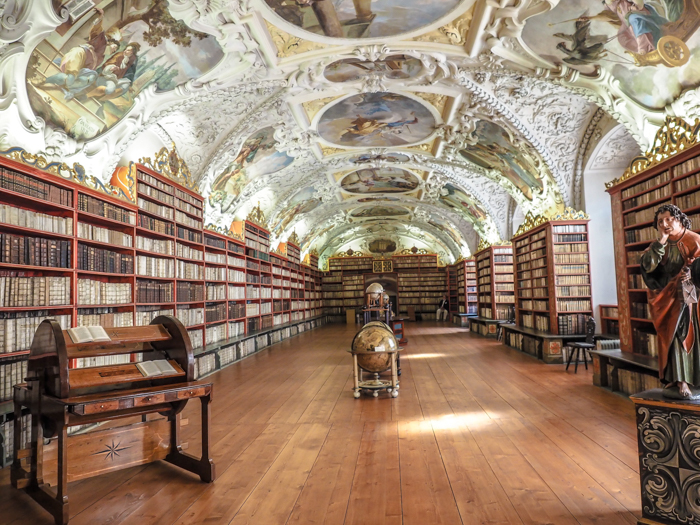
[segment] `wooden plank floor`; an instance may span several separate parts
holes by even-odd
[[[202,484],[194,476],[161,462],[73,483],[68,487],[72,525],[321,524],[333,525],[542,524],[634,524],[640,515],[639,484],[633,405],[626,399],[591,385],[591,371],[565,372],[563,365],[547,365],[500,344],[443,323],[408,324],[408,344],[403,355],[400,397],[352,397],[349,345],[356,328],[336,324],[299,335],[263,351],[210,377],[215,384],[213,408],[213,450],[218,479],[212,484]],[[4,524],[50,525],[52,518],[23,493],[10,488],[8,469],[0,470],[0,521]],[[185,412],[191,424],[182,430],[190,452],[198,454],[198,405],[191,404]]]

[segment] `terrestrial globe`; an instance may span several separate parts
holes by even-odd
[[[355,336],[352,342],[351,348],[352,353],[357,355],[358,365],[364,370],[371,373],[379,373],[391,368],[391,353],[398,351],[398,344],[394,335],[389,326],[380,321],[374,321],[365,325]]]

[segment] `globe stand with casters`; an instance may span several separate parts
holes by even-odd
[[[353,396],[358,399],[362,392],[372,393],[373,397],[378,397],[381,390],[386,390],[392,398],[397,398],[399,385],[398,374],[398,353],[400,349],[394,335],[389,326],[382,322],[375,321],[367,324],[358,332],[353,340],[350,351],[353,356],[353,377],[354,381]],[[390,380],[381,379],[379,374],[388,370],[392,371]],[[363,372],[371,373],[371,379],[363,379]]]

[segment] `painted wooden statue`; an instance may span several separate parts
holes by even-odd
[[[655,215],[654,221],[660,237],[651,244],[643,254],[641,260],[642,276],[649,289],[649,306],[652,319],[658,335],[659,373],[661,380],[665,385],[664,393],[666,397],[686,399],[700,397],[700,324],[698,316],[697,288],[700,284],[700,251],[700,236],[692,231],[690,220],[679,208],[671,204],[660,206]]]

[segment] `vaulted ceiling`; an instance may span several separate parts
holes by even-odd
[[[445,263],[474,251],[480,239],[495,242],[512,236],[515,217],[582,206],[583,163],[603,134],[604,123],[620,123],[613,136],[624,147],[609,162],[620,162],[647,145],[668,113],[693,118],[699,112],[700,14],[692,2],[657,0],[657,15],[665,17],[662,32],[635,37],[621,12],[633,3],[622,0],[570,0],[149,0],[0,0],[0,150],[16,147],[70,164],[80,163],[89,175],[107,183],[116,167],[174,145],[208,201],[206,222],[224,228],[260,204],[275,241],[284,241],[295,231],[305,252],[314,249],[324,258],[347,248],[370,252],[380,246],[397,251],[414,246],[437,252]]]

